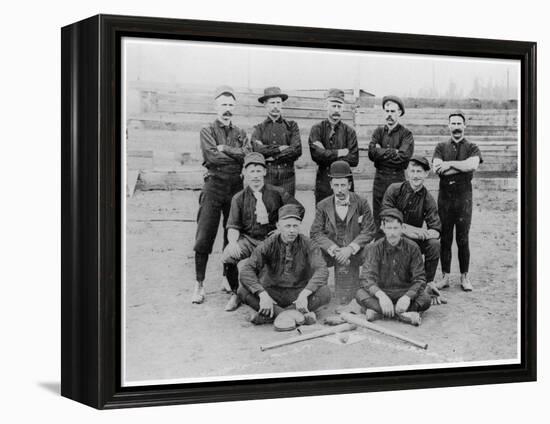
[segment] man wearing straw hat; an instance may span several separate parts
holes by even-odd
[[[264,105],[267,113],[267,118],[255,126],[251,138],[253,150],[262,154],[266,159],[267,173],[265,183],[281,187],[292,196],[294,196],[296,184],[294,163],[302,154],[301,140],[298,126],[295,121],[285,119],[282,115],[283,103],[288,99],[288,95],[282,92],[279,87],[269,87],[264,90],[264,95],[257,100]]]
[[[368,202],[357,194],[350,191],[352,174],[348,163],[343,161],[335,161],[330,168],[330,184],[334,194],[326,198],[317,204],[315,218],[311,227],[310,235],[313,242],[320,247],[328,267],[335,266],[335,279],[336,297],[340,303],[348,303],[355,295],[357,289],[359,269],[364,260],[363,249],[374,237],[376,230]]]
[[[397,96],[390,95],[383,97],[382,102],[386,124],[375,129],[372,135],[368,153],[369,159],[373,161],[376,171],[373,183],[373,198],[372,202],[374,219],[378,230],[380,227],[380,214],[383,196],[390,183],[405,182],[405,170],[414,151],[414,139],[411,132],[399,123],[400,117],[404,115],[405,109],[403,101]]]
[[[330,184],[329,170],[332,163],[338,160],[346,161],[350,167],[357,167],[359,159],[359,152],[356,133],[354,129],[342,121],[342,117],[344,110],[344,91],[339,89],[330,89],[327,96],[326,105],[328,117],[319,123],[312,126],[308,142],[312,159],[318,166],[316,177],[315,192],[315,200],[316,204],[333,194]],[[351,177],[351,191],[353,191],[353,177]]]
[[[203,165],[207,170],[202,191],[199,198],[199,208],[197,216],[197,226],[194,249],[195,253],[195,263],[196,281],[192,298],[192,303],[199,304],[205,300],[204,280],[208,259],[217,235],[220,218],[223,214],[223,224],[224,228],[228,219],[232,196],[243,188],[241,172],[245,155],[250,151],[250,146],[245,132],[233,124],[232,117],[236,102],[236,97],[232,88],[227,86],[217,87],[214,97],[217,119],[200,130],[200,146],[203,157]],[[224,230],[224,247],[227,243],[227,232]]]

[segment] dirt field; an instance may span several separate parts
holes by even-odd
[[[472,254],[470,272],[475,290],[471,293],[461,292],[455,251],[453,259],[451,288],[444,290],[450,304],[431,308],[424,314],[422,326],[415,327],[392,321],[378,321],[380,325],[428,343],[430,347],[425,351],[368,330],[355,330],[348,344],[341,344],[335,337],[318,339],[263,352],[259,350],[259,345],[294,336],[298,332],[276,333],[271,326],[254,326],[248,322],[253,310],[246,305],[231,313],[222,311],[229,296],[220,292],[221,266],[219,262],[221,244],[219,236],[209,262],[206,284],[207,300],[203,305],[191,305],[190,300],[194,279],[194,262],[193,249],[198,191],[153,191],[136,193],[127,203],[126,362],[126,382],[175,378],[204,378],[220,376],[415,365],[454,362],[514,359],[517,351],[517,195],[515,191],[493,191],[475,192],[475,206],[470,241]],[[309,192],[298,192],[297,197],[308,209],[303,229],[307,232],[312,219],[313,194]],[[318,313],[319,320],[333,311],[336,305],[332,303]],[[324,327],[318,324],[301,328],[306,332]]]

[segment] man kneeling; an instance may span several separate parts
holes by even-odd
[[[256,248],[245,262],[240,273],[240,286],[238,292],[240,299],[257,311],[251,321],[255,324],[263,324],[275,321],[275,329],[280,330],[291,330],[301,324],[312,324],[316,322],[315,310],[330,301],[330,291],[327,285],[328,271],[320,250],[312,244],[309,238],[299,233],[304,211],[303,206],[288,204],[279,208],[277,227],[279,232],[272,235]]]
[[[417,326],[421,323],[420,314],[431,306],[431,296],[425,293],[426,281],[421,251],[415,242],[402,237],[403,227],[403,215],[398,209],[384,209],[380,214],[381,220],[381,228],[386,236],[367,247],[365,262],[360,277],[361,288],[357,291],[356,299],[366,310],[367,320],[373,320],[383,316],[387,318],[394,317]]]

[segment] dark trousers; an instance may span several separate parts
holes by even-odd
[[[471,224],[472,214],[472,189],[471,184],[454,185],[453,189],[445,188],[440,188],[438,199],[438,207],[440,219],[442,224],[441,239],[441,262],[442,272],[447,274],[451,272],[452,246],[454,229],[456,228],[456,241],[458,249],[458,253],[460,273],[467,273],[469,269],[470,254],[469,245],[469,232]]]
[[[265,289],[272,299],[277,303],[279,312],[283,309],[292,306],[303,288],[285,288],[272,286]],[[331,296],[330,290],[326,284],[308,297],[308,311],[314,311],[324,305],[329,303]],[[252,293],[242,285],[240,285],[237,293],[242,302],[245,303],[257,311],[259,310],[259,296]]]
[[[383,313],[379,303],[378,298],[369,294],[365,289],[361,288],[357,291],[356,297],[355,297],[358,303],[365,308],[373,310],[381,314]],[[407,311],[410,312],[422,312],[427,310],[431,305],[431,296],[424,291],[411,302]],[[400,296],[394,296],[388,295],[394,304],[397,302]]]
[[[377,229],[380,229],[380,222],[379,213],[380,215],[383,197],[389,185],[399,182],[405,181],[405,175],[403,170],[390,171],[380,170],[376,170],[375,177],[373,183],[373,199],[372,204],[374,221]],[[383,233],[379,230],[379,237],[383,237]]]
[[[427,240],[414,240],[419,247],[421,251],[424,256],[424,265],[426,276],[426,281],[429,282],[435,281],[434,280],[440,256],[440,240],[436,239],[431,239]]]
[[[267,171],[265,179],[265,183],[280,187],[281,187],[289,194],[294,197],[295,196],[296,184],[294,164],[270,164],[268,161],[267,166]]]
[[[234,194],[242,189],[241,177],[227,180],[214,176],[209,176],[206,181],[199,198],[199,208],[197,216],[197,225],[194,248],[195,254],[195,268],[197,281],[204,281],[208,256],[211,252],[218,230],[221,215],[223,215],[224,239],[223,247],[227,246],[227,231],[225,228],[229,214],[231,204],[231,200]]]

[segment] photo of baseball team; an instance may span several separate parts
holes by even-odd
[[[510,363],[518,360],[518,285],[519,207],[518,68],[515,62],[427,56],[355,53],[214,44],[129,40],[124,50],[125,104],[122,111],[125,177],[123,320],[122,328],[124,384],[137,385],[279,375],[295,375],[387,369]]]

